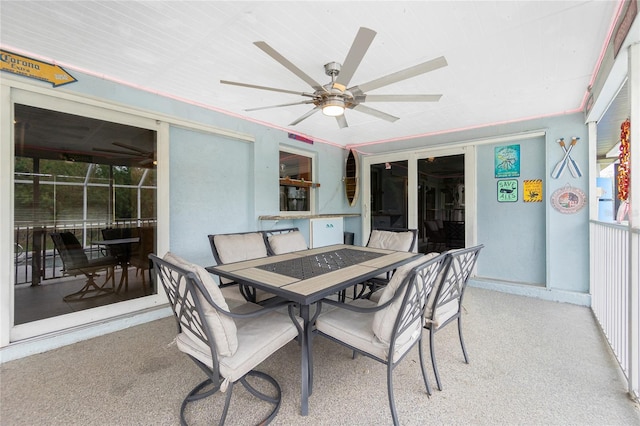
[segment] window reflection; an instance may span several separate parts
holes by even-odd
[[[19,104],[15,104],[14,218],[15,250],[14,274],[16,287],[14,302],[15,325],[156,293],[156,289],[149,288],[149,278],[142,276],[149,271],[143,262],[134,262],[130,259],[146,257],[139,249],[155,251],[156,197],[156,131]],[[107,229],[121,230],[118,234],[135,240],[129,241],[125,251],[129,256],[120,258],[114,271],[115,285],[121,289],[98,297],[89,297],[67,303],[63,301],[64,295],[78,290],[88,278],[65,272],[62,259],[50,236],[54,232],[72,232],[88,259],[97,259],[114,254],[112,250],[103,244]],[[95,278],[97,285],[104,284],[107,273]],[[149,228],[153,234],[142,242],[142,235],[149,235]]]
[[[280,150],[279,156],[280,194],[280,211],[310,211],[311,194],[312,186],[312,158],[299,154]]]

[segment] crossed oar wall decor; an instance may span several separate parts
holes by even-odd
[[[551,174],[551,177],[556,179],[560,177],[566,168],[569,168],[570,173],[573,177],[578,178],[582,176],[582,173],[577,163],[571,156],[571,151],[577,142],[581,138],[573,137],[568,149],[565,143],[563,138],[558,139],[557,141],[560,145],[564,151],[564,155],[561,161],[557,163]]]

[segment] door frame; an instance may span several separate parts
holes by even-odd
[[[32,106],[150,129],[157,132],[157,158],[158,162],[157,185],[157,249],[160,254],[169,248],[169,124],[123,107],[92,99],[40,87],[7,79],[0,87],[1,112],[0,119],[2,123],[13,123],[14,102]],[[130,317],[136,313],[147,312],[166,305],[166,297],[161,290],[155,294],[147,296],[18,325],[14,325],[14,279],[10,265],[11,256],[2,256],[0,262],[3,272],[0,276],[0,280],[3,284],[0,293],[0,349],[22,342],[45,336],[53,336],[63,331],[80,330],[90,324],[95,324],[117,318],[130,318],[126,321],[132,322]],[[0,149],[2,160],[0,164],[0,199],[4,200],[0,216],[3,220],[0,229],[0,245],[2,253],[11,253],[13,245],[14,207],[13,193],[14,177],[14,126],[6,125],[0,135]],[[156,312],[153,316],[165,316]]]
[[[476,153],[475,146],[466,144],[455,146],[426,148],[417,150],[362,156],[363,167],[361,172],[362,180],[362,219],[361,228],[363,245],[371,231],[371,176],[370,169],[371,165],[399,161],[407,161],[408,173],[408,194],[407,219],[409,228],[419,229],[418,218],[418,160],[434,157],[439,157],[455,155],[464,155],[465,213],[465,246],[472,246],[477,239],[477,219],[475,214],[476,208]]]

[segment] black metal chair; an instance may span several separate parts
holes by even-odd
[[[89,259],[81,244],[72,232],[55,232],[50,234],[56,249],[59,253],[63,263],[63,274],[75,276],[84,274],[87,278],[85,285],[77,292],[64,296],[63,301],[76,301],[84,299],[86,297],[94,297],[113,293],[115,286],[114,269],[118,264],[118,259],[112,256],[106,256],[94,259]],[[106,276],[105,281],[101,287],[95,282],[95,278],[100,271],[106,271]],[[111,288],[105,288],[110,278],[112,283]]]
[[[120,290],[123,280],[125,281],[128,289],[128,267],[131,255],[131,244],[111,244],[106,246],[103,250],[106,254],[117,259],[121,268],[122,272],[121,280],[116,292]],[[116,240],[131,237],[131,228],[107,228],[101,229],[101,233],[104,240]]]
[[[151,269],[152,265],[149,258],[149,254],[155,253],[156,241],[156,227],[152,226],[144,226],[133,229],[131,235],[139,237],[139,243],[132,245],[131,254],[129,260],[129,265],[136,268],[136,276],[140,271],[142,279],[143,293],[147,293],[145,270],[149,275],[149,280],[151,284]],[[128,290],[128,279],[126,283],[125,291]]]
[[[101,229],[101,233],[104,240],[113,240],[117,239],[130,238],[132,235],[132,228],[104,228],[106,229]],[[122,258],[124,260],[128,261],[131,255],[131,245],[113,245],[107,247],[108,254],[114,257]]]
[[[387,366],[387,386],[389,403],[394,425],[399,424],[393,393],[393,372],[396,367],[413,347],[418,346],[421,369],[427,393],[431,395],[431,391],[426,372],[421,342],[425,308],[429,292],[447,259],[443,254],[432,257],[422,256],[417,260],[398,268],[388,284],[382,291],[383,293],[378,303],[365,299],[355,299],[347,304],[324,298],[321,303],[329,304],[338,308],[322,314],[316,319],[316,333],[350,349],[373,359]]]
[[[443,221],[443,228],[445,236],[447,249],[465,248],[465,221]]]
[[[469,362],[468,356],[462,335],[462,306],[463,298],[468,281],[483,245],[479,245],[465,249],[451,250],[444,253],[448,261],[433,289],[430,294],[425,311],[425,328],[429,330],[429,341],[432,365],[436,379],[438,389],[442,390],[441,382],[436,362],[434,338],[435,333],[457,319],[459,338],[465,362]]]
[[[428,220],[424,222],[427,234],[427,250],[434,250],[432,251],[445,250],[446,248],[446,235],[443,227],[439,227],[438,221],[434,220]]]
[[[225,424],[234,386],[238,381],[254,396],[270,404],[272,410],[259,424],[268,424],[277,414],[281,401],[281,388],[274,378],[262,372],[254,370],[256,366],[299,335],[301,328],[299,320],[295,318],[290,304],[286,302],[266,308],[250,303],[248,307],[238,307],[235,314],[230,310],[220,289],[209,273],[199,265],[192,264],[168,252],[162,260],[151,253],[149,257],[158,278],[166,292],[177,323],[178,334],[176,340],[178,349],[188,355],[205,374],[207,378],[188,393],[180,407],[180,420],[182,425],[186,425],[185,411],[189,403],[214,395],[220,391],[226,394],[224,407],[220,416],[219,425]],[[269,390],[261,384],[258,389],[248,382],[249,377],[271,386]],[[288,316],[276,310],[287,306],[289,312]],[[261,410],[258,406],[251,405],[250,411]]]

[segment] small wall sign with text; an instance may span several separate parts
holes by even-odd
[[[542,202],[543,198],[542,193],[543,189],[541,179],[535,180],[523,180],[523,202]]]
[[[514,179],[510,179],[508,180],[501,180],[497,181],[497,198],[498,202],[514,202],[518,201],[518,180]]]
[[[0,70],[51,83],[55,88],[65,84],[76,82],[76,79],[60,66],[13,53],[5,50],[0,50]]]
[[[520,145],[508,145],[510,146],[495,147],[495,178],[512,177],[516,177],[520,176]]]

